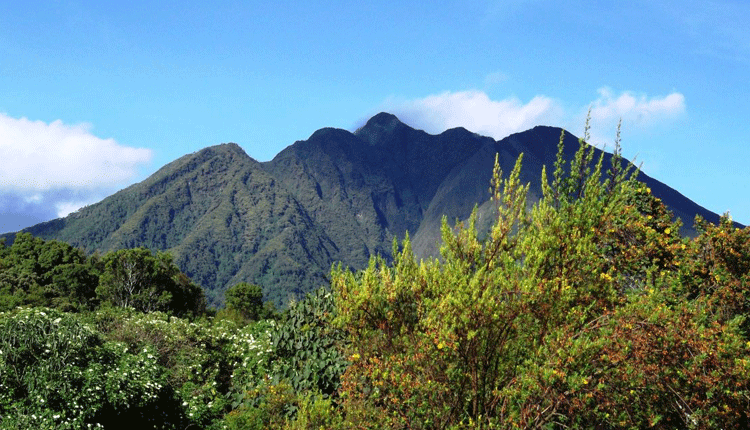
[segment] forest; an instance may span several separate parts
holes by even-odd
[[[466,223],[443,219],[440,258],[416,259],[408,236],[393,243],[393,260],[373,256],[365,269],[355,272],[339,264],[331,268],[329,284],[279,310],[264,301],[260,286],[242,283],[227,289],[224,309],[209,309],[203,290],[179,270],[169,254],[136,247],[93,256],[62,242],[19,234],[11,245],[0,248],[0,429],[152,428],[157,429],[642,429],[745,429],[750,425],[750,228],[737,229],[727,215],[717,225],[695,219],[696,237],[680,236],[680,224],[620,157],[619,141],[607,166],[582,139],[574,159],[565,162],[562,132],[556,164],[542,171],[543,199],[527,205],[528,185],[519,182],[522,155],[511,172],[502,172],[496,160],[490,188],[497,211],[490,231],[482,231],[476,210]]]

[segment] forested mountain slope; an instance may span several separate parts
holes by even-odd
[[[334,261],[355,268],[363,268],[372,254],[391,259],[391,240],[410,234],[416,254],[425,257],[437,253],[441,219],[466,219],[475,205],[480,205],[480,226],[490,226],[488,189],[496,152],[504,172],[509,172],[520,153],[525,154],[521,180],[530,183],[529,200],[531,204],[541,196],[540,174],[543,165],[551,173],[561,129],[540,126],[498,141],[457,127],[434,136],[407,126],[392,115],[381,112],[355,133],[326,127],[284,149],[272,160],[261,164],[251,158],[236,144],[217,145],[185,156],[163,167],[149,178],[68,216],[25,229],[38,237],[65,241],[92,253],[141,246],[172,253],[180,269],[205,288],[211,303],[221,304],[225,288],[243,281],[262,285],[266,299],[282,305],[299,294],[327,283],[327,274]],[[642,173],[638,176],[684,223],[683,234],[693,234],[692,223],[697,214],[714,223],[720,218],[666,185]],[[578,148],[578,138],[566,133],[565,154],[569,160]]]

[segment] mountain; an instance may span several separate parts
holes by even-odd
[[[141,246],[168,251],[174,255],[176,264],[197,283],[205,288],[212,303],[221,302],[224,287],[248,280],[263,285],[268,299],[281,303],[325,282],[325,275],[338,257],[335,245],[310,218],[303,207],[259,163],[247,156],[237,144],[225,144],[208,148],[170,163],[145,180],[64,218],[34,226],[26,230],[36,236],[62,240],[91,252]]]
[[[338,261],[353,268],[363,268],[373,254],[390,258],[392,241],[409,233],[416,254],[425,257],[437,254],[441,220],[444,215],[451,220],[466,219],[477,204],[485,226],[491,222],[488,186],[496,153],[504,172],[509,173],[520,153],[524,154],[521,181],[530,183],[529,202],[535,202],[541,195],[540,175],[542,167],[554,165],[561,128],[540,126],[498,141],[457,127],[434,136],[408,126],[391,114],[379,113],[354,133],[326,127],[284,149],[272,161],[260,163],[252,159],[236,144],[221,144],[181,157],[143,181],[68,216],[24,229],[39,237],[64,241],[90,252],[105,252],[121,248],[142,246],[172,252],[179,267],[206,290],[212,304],[221,304],[225,288],[245,280],[262,286],[266,299],[281,304],[325,283],[330,266]],[[720,218],[660,182],[640,172],[639,178],[685,223],[682,234],[693,235],[692,222],[697,214],[714,223]],[[565,154],[569,160],[578,148],[578,138],[566,133]]]

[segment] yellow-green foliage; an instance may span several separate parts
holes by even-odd
[[[443,226],[442,259],[419,262],[412,253],[408,236],[395,252],[392,266],[377,257],[360,274],[336,268],[332,276],[340,326],[348,333],[350,366],[342,378],[342,413],[347,426],[362,428],[712,428],[745,428],[747,423],[749,368],[747,337],[739,328],[748,307],[728,308],[729,298],[746,298],[747,281],[748,239],[735,232],[729,249],[718,257],[713,247],[717,241],[700,236],[692,246],[680,237],[667,209],[620,164],[619,145],[607,171],[602,171],[603,159],[593,160],[593,149],[584,142],[568,167],[563,159],[562,140],[551,184],[543,171],[544,198],[528,212],[525,203],[527,188],[518,182],[521,158],[505,180],[496,164],[491,191],[499,212],[488,238],[479,241],[473,215],[467,225]],[[729,282],[729,291],[696,278],[688,289],[684,281],[686,266],[713,282]],[[714,317],[715,303],[722,304],[726,317]],[[709,255],[710,259],[689,253],[692,248]],[[708,228],[708,235],[723,235]]]

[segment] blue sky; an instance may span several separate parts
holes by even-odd
[[[498,139],[540,124],[560,126],[580,135],[587,112],[591,107],[593,142],[612,145],[616,123],[622,117],[623,154],[641,163],[644,171],[716,213],[730,212],[734,220],[750,224],[750,93],[750,3],[743,1],[691,1],[567,2],[539,0],[481,1],[316,2],[201,2],[9,1],[0,6],[0,233],[61,216],[141,180],[177,157],[220,142],[237,142],[256,160],[266,161],[287,146],[325,126],[354,130],[379,111],[390,111],[412,126],[435,134],[457,125]]]

